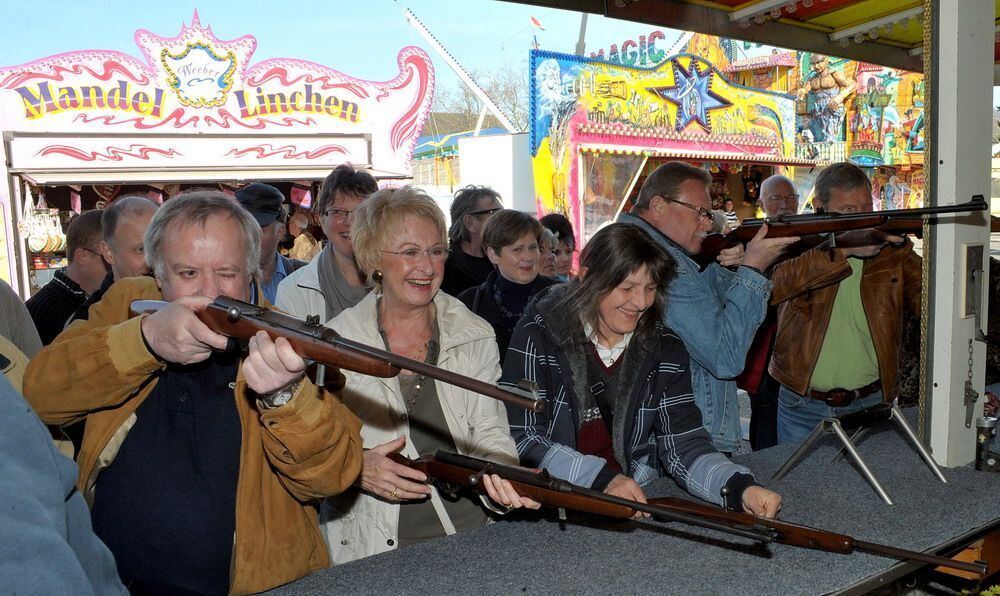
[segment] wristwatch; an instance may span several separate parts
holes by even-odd
[[[299,386],[301,379],[289,384],[273,392],[261,395],[260,398],[266,407],[271,408],[276,408],[286,404],[292,398]]]

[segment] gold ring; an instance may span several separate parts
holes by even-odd
[[[513,504],[509,504],[501,503],[502,506],[506,514],[507,513],[508,513],[514,509],[514,508]]]
[[[390,497],[394,499],[397,499],[397,488],[394,487],[392,491],[389,494]]]

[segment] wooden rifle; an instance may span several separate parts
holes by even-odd
[[[227,350],[246,350],[237,340],[247,341],[262,329],[273,339],[284,337],[300,357],[322,364],[382,378],[395,377],[402,368],[534,412],[542,411],[545,402],[532,395],[529,387],[517,393],[435,366],[345,338],[321,323],[318,316],[309,318],[305,321],[271,309],[220,295],[204,309],[195,314],[214,332],[231,338]],[[136,314],[155,312],[170,303],[156,300],[138,300],[131,303],[131,311]]]
[[[616,518],[631,518],[636,510],[648,513],[659,519],[679,522],[715,530],[765,543],[771,542],[841,554],[849,554],[855,551],[896,559],[913,561],[963,570],[985,578],[987,571],[986,563],[957,561],[944,557],[855,539],[846,535],[773,519],[764,518],[745,513],[729,511],[716,506],[675,498],[652,499],[646,504],[583,487],[553,477],[546,471],[502,464],[439,450],[435,455],[425,455],[413,461],[399,454],[390,454],[390,459],[422,472],[443,490],[454,491],[456,487],[466,487],[481,493],[486,492],[481,479],[485,474],[495,474],[509,481],[518,494],[532,499],[546,506]]]
[[[713,262],[722,250],[747,243],[755,237],[761,227],[766,224],[768,228],[766,238],[789,237],[802,237],[832,234],[853,230],[874,229],[893,235],[912,234],[921,235],[924,220],[932,216],[988,210],[989,205],[982,195],[975,195],[969,202],[955,205],[843,214],[839,213],[822,213],[785,215],[769,218],[745,219],[739,227],[726,234],[710,234],[704,238],[699,254],[691,258],[703,266]]]

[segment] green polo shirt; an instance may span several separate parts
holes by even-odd
[[[820,391],[828,391],[835,388],[854,389],[867,385],[879,378],[878,362],[870,330],[861,299],[861,283],[864,261],[856,258],[847,258],[853,271],[849,277],[840,282],[824,340],[810,383],[810,388]]]

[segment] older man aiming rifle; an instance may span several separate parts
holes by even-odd
[[[254,302],[250,289],[260,252],[260,226],[243,208],[219,192],[196,192],[171,199],[156,213],[145,235],[146,256],[156,278],[127,278],[112,285],[101,301],[91,307],[89,321],[77,321],[34,358],[25,375],[25,395],[46,423],[61,424],[87,419],[77,484],[93,508],[94,529],[115,555],[122,580],[132,591],[174,593],[258,592],[281,585],[330,564],[317,524],[316,500],[342,491],[357,478],[361,462],[360,423],[335,396],[304,379],[305,363],[284,339],[273,341],[262,331],[250,339],[248,356],[224,352],[228,338],[210,330],[195,314],[219,295]],[[171,303],[154,314],[132,317],[129,306],[136,299],[162,299]],[[343,386],[343,376],[335,375],[335,387]]]
[[[768,226],[763,226],[744,251],[741,245],[721,251],[717,262],[702,270],[691,258],[701,251],[703,240],[711,228],[709,185],[712,179],[707,171],[682,162],[670,162],[659,167],[646,179],[631,213],[621,215],[617,221],[642,226],[677,262],[677,274],[667,290],[666,325],[678,333],[690,353],[693,390],[696,402],[702,413],[704,423],[718,451],[733,452],[738,448],[740,439],[735,377],[743,370],[747,352],[757,329],[764,317],[771,284],[763,273],[796,238],[765,238]],[[722,266],[738,266],[734,272]]]
[[[777,431],[779,443],[802,441],[824,417],[853,412],[895,397],[903,308],[908,306],[916,317],[919,313],[921,286],[920,259],[904,239],[875,230],[854,230],[837,235],[844,247],[835,248],[828,242],[774,267],[772,303],[779,305],[777,338],[768,373],[781,384],[778,400]],[[815,200],[824,212],[849,214],[873,211],[871,182],[860,168],[845,162],[824,168],[815,182]]]

